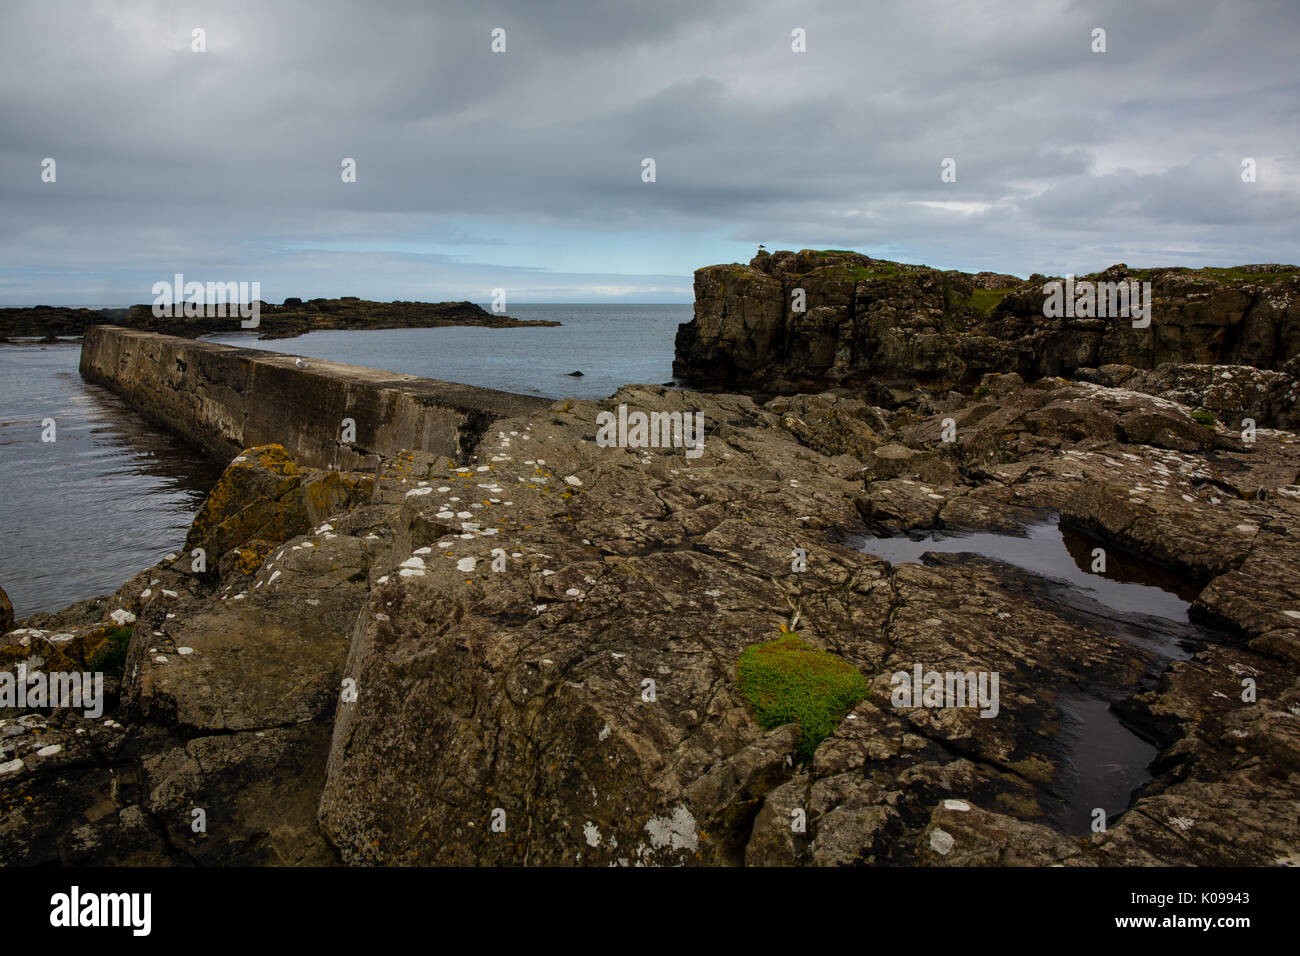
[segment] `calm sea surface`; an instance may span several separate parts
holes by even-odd
[[[0,585],[10,596],[18,616],[61,608],[75,601],[116,590],[128,577],[181,546],[189,521],[221,471],[196,450],[154,426],[105,389],[83,382],[78,373],[79,343],[0,346]],[[548,305],[511,305],[512,317],[561,321],[562,327],[505,329],[459,328],[313,333],[297,338],[261,342],[248,333],[213,336],[209,340],[373,367],[444,380],[546,397],[604,398],[625,384],[669,382],[676,325],[691,319],[691,305]],[[43,418],[56,419],[55,442],[41,442]]]

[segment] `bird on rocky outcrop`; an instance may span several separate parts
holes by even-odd
[[[298,357],[295,361],[296,367],[301,368],[307,368],[310,366],[302,359]]]

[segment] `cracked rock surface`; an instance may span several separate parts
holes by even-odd
[[[209,541],[208,571],[193,572],[189,551],[135,577],[117,595],[28,619],[4,638],[12,659],[44,658],[53,635],[100,628],[115,612],[133,628],[118,701],[96,722],[66,711],[7,717],[0,738],[0,858],[7,863],[72,862],[641,865],[969,865],[1282,864],[1300,859],[1300,574],[1293,540],[1300,531],[1300,439],[1262,425],[1250,442],[1221,422],[1206,425],[1161,383],[997,376],[970,393],[932,396],[889,409],[831,393],[770,400],[631,385],[603,402],[568,401],[493,424],[465,462],[415,453],[387,460],[380,476],[298,472],[273,446],[245,451],[208,503],[186,545]],[[1014,535],[1053,517],[1099,546],[1175,573],[1195,597],[1191,625],[1123,615],[1029,568],[964,553],[890,564],[859,546],[867,534],[982,532]],[[871,690],[803,762],[794,724],[763,730],[736,689],[736,665],[743,649],[777,637],[783,625],[862,672]],[[1071,795],[1072,695],[1099,699],[1158,751],[1147,780],[1101,832],[1077,832],[1060,822]],[[675,448],[600,447],[596,415],[618,408],[703,413],[707,436],[699,458]],[[918,665],[953,672],[997,672],[998,711],[896,706],[890,676]],[[1168,647],[1131,638],[1141,628],[1178,637]],[[205,810],[206,833],[193,830],[193,810]]]

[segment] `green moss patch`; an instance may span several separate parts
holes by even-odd
[[[841,658],[815,649],[794,633],[785,633],[776,640],[748,647],[741,654],[737,668],[738,692],[752,710],[759,725],[767,730],[789,723],[797,723],[800,729],[798,752],[801,759],[810,760],[817,747],[835,728],[854,705],[867,695],[867,682],[862,674]]]
[[[1214,428],[1216,424],[1216,419],[1212,412],[1204,409],[1199,409],[1192,412],[1190,417],[1195,421],[1202,425],[1210,428]]]
[[[104,629],[106,640],[90,660],[90,671],[101,672],[107,676],[119,678],[122,676],[127,650],[132,634],[132,628],[124,626],[109,626]]]
[[[976,288],[969,296],[967,303],[970,307],[984,314],[989,314],[1013,289],[988,289]]]
[[[890,280],[918,276],[927,271],[923,268],[915,268],[909,269],[898,266],[879,266],[871,267],[856,265],[851,267],[853,276],[858,281],[881,280]]]

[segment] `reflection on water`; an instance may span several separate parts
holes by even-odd
[[[1081,835],[1091,832],[1095,809],[1104,810],[1108,826],[1129,807],[1134,793],[1152,779],[1148,768],[1158,753],[1157,748],[1128,729],[1105,701],[1074,690],[1067,690],[1058,695],[1055,702],[1061,713],[1062,725],[1059,741],[1064,751],[1063,765],[1052,788],[1061,802],[1048,808],[1046,817],[1067,833]]]
[[[1101,544],[1050,519],[1027,527],[1023,535],[987,533],[878,538],[855,535],[848,544],[892,563],[922,562],[924,553],[969,554],[1000,561],[1051,581],[1045,591],[1061,613],[1094,625],[1152,653],[1158,668],[1173,659],[1185,659],[1211,635],[1187,619],[1191,601],[1199,590],[1195,584],[1118,549],[1106,546],[1105,571],[1093,573],[1094,551]],[[1123,722],[1105,698],[1112,695],[1103,688],[1069,689],[1058,694],[1055,701],[1061,717],[1059,766],[1050,790],[1055,800],[1045,807],[1045,819],[1066,833],[1084,835],[1091,831],[1095,809],[1103,809],[1110,824],[1130,806],[1133,794],[1152,779],[1148,769],[1158,750]]]
[[[1029,526],[1023,536],[991,533],[959,534],[919,537],[855,537],[850,544],[891,563],[920,562],[924,553],[971,553],[1002,561],[1048,578],[1055,578],[1092,593],[1097,601],[1116,611],[1161,617],[1186,623],[1190,602],[1198,591],[1182,578],[1107,546],[1104,572],[1092,573],[1093,549],[1101,545],[1062,526],[1054,519]]]
[[[222,471],[197,450],[153,426],[106,389],[83,382],[78,372],[79,342],[48,346],[0,346],[0,584],[10,596],[17,616],[63,608],[74,601],[114,591],[132,575],[181,547],[190,519]],[[55,442],[41,442],[42,420],[56,419]]]

